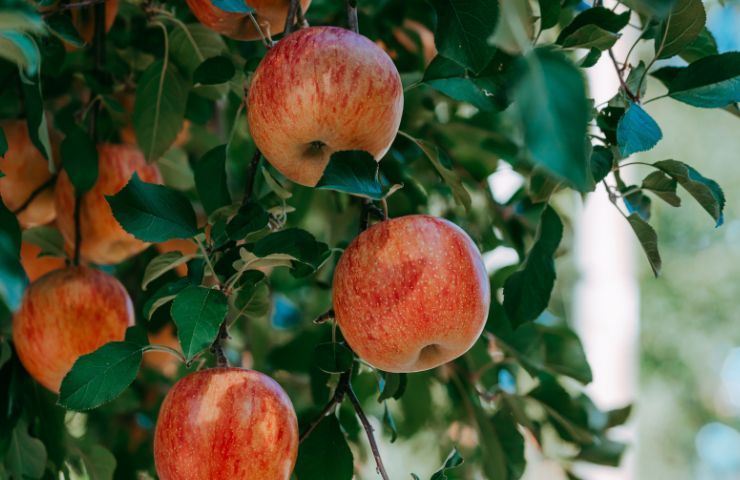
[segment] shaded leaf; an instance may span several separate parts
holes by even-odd
[[[60,152],[62,161],[62,165],[75,189],[75,193],[78,197],[90,190],[96,183],[98,176],[98,154],[96,145],[87,133],[79,127],[75,125],[66,129],[66,135],[60,146]]]
[[[333,342],[326,342],[316,346],[314,353],[314,362],[321,370],[327,373],[342,373],[352,368],[354,356],[351,350],[341,343]]]
[[[22,234],[23,241],[33,244],[40,248],[39,256],[46,256],[65,257],[65,242],[61,234],[57,228],[49,226],[39,226],[24,230]]]
[[[376,200],[385,198],[402,186],[399,185],[389,185],[382,177],[379,171],[378,163],[371,154],[363,151],[343,151],[333,153],[323,174],[315,188],[338,191]]]
[[[704,28],[706,21],[706,12],[701,0],[677,0],[667,18],[662,21],[655,37],[655,48],[657,58],[668,58],[678,54],[698,37]]]
[[[712,217],[716,222],[716,226],[721,226],[724,221],[723,211],[726,202],[724,193],[719,185],[714,181],[703,176],[692,167],[684,163],[674,160],[665,160],[654,163],[655,166],[673,178],[687,191],[693,196],[696,200]]]
[[[193,168],[196,188],[204,208],[209,215],[219,208],[231,204],[232,200],[228,189],[226,171],[226,145],[221,145],[210,150],[198,161],[194,163]]]
[[[115,456],[108,450],[102,446],[98,445],[91,445],[80,450],[80,457],[84,465],[89,480],[112,480],[117,464]]]
[[[233,78],[236,72],[234,65],[228,57],[224,56],[210,57],[204,61],[197,67],[193,73],[193,83],[205,85],[210,85],[219,84],[227,82]]]
[[[151,320],[154,313],[157,309],[165,305],[174,299],[178,293],[190,284],[187,278],[181,278],[175,282],[171,282],[164,285],[157,289],[146,301],[142,309],[144,315],[147,320]]]
[[[732,103],[740,101],[740,52],[729,52],[717,55],[709,55],[694,62],[687,67],[677,72],[669,86],[669,94],[672,98],[697,107],[708,108],[715,108],[724,107]]]
[[[662,132],[655,120],[638,104],[632,103],[619,121],[617,128],[617,140],[621,156],[626,157],[634,153],[650,150],[662,139]]]
[[[681,202],[680,198],[676,195],[677,181],[661,171],[654,171],[644,178],[641,187],[642,189],[647,190],[655,194],[669,204],[675,207],[680,206]]]
[[[430,480],[447,480],[448,478],[446,474],[449,470],[455,469],[464,463],[464,460],[462,456],[456,448],[455,447],[451,453],[448,456],[440,470],[436,472],[431,476]]]
[[[351,480],[353,476],[353,456],[336,416],[328,415],[300,445],[295,471],[296,476],[302,480]]]
[[[173,270],[179,266],[184,264],[192,258],[192,255],[185,256],[179,251],[169,251],[161,254],[154,258],[148,263],[143,275],[141,289],[146,290],[149,284],[169,271]]]
[[[540,11],[540,15],[541,29],[544,30],[557,26],[561,10],[560,0],[538,0]]]
[[[198,286],[189,286],[178,293],[172,305],[171,310],[172,317],[177,327],[178,339],[188,362],[197,354],[212,344],[216,338],[228,311],[227,297],[219,290]]]
[[[45,470],[47,459],[47,452],[45,446],[39,439],[31,437],[28,432],[28,425],[25,420],[21,418],[17,422],[10,435],[9,446],[5,456],[5,464],[11,476],[17,480],[32,479],[41,479]]]
[[[593,147],[590,161],[591,167],[591,172],[595,183],[597,183],[604,179],[610,172],[614,164],[613,152],[609,148],[599,145]]]
[[[642,247],[646,254],[654,274],[658,276],[662,266],[662,262],[658,248],[658,241],[656,231],[636,213],[632,213],[627,219],[629,223],[636,235]]]

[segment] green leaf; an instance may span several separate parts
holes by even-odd
[[[162,242],[177,238],[191,238],[198,233],[196,216],[192,206],[186,196],[181,193],[164,186],[146,183],[140,180],[135,172],[126,186],[115,195],[106,197],[115,218],[125,230],[138,239],[147,242]]]
[[[655,230],[636,213],[632,213],[627,219],[647,256],[649,262],[656,277],[658,276],[662,267],[662,262],[658,248],[658,239]]]
[[[655,120],[638,104],[632,103],[619,121],[617,128],[617,141],[622,157],[627,157],[633,153],[645,151],[652,149],[662,138],[662,132]]]
[[[72,23],[71,16],[62,13],[58,13],[50,16],[45,19],[47,25],[51,32],[62,40],[78,48],[82,47],[85,43],[74,24]]]
[[[380,394],[378,398],[379,403],[391,398],[400,399],[404,394],[407,384],[407,374],[403,373],[393,373],[383,372],[380,382]]]
[[[321,178],[315,188],[333,190],[376,200],[380,200],[388,196],[401,187],[400,185],[389,185],[381,176],[378,163],[369,152],[359,151],[343,151],[333,153],[327,166]]]
[[[80,459],[84,465],[88,480],[112,480],[117,466],[116,458],[111,452],[102,446],[98,445],[91,445],[80,449]]]
[[[514,107],[520,118],[524,131],[524,142],[531,153],[533,161],[557,177],[566,181],[580,191],[588,191],[592,185],[585,140],[590,108],[586,98],[585,83],[579,69],[560,53],[543,49],[536,49],[526,57],[522,75],[516,87]]]
[[[0,157],[4,157],[8,150],[8,144],[6,136],[3,129],[0,126]],[[0,178],[2,178],[3,174]]]
[[[247,14],[256,12],[254,8],[248,6],[247,2],[243,0],[211,0],[211,3],[217,8],[226,12],[235,13]]]
[[[513,480],[517,480],[523,476],[526,465],[524,453],[524,438],[520,432],[511,409],[503,408],[498,410],[491,420],[493,427],[506,458],[506,466],[508,473],[508,479]]]
[[[226,145],[221,145],[208,151],[193,167],[195,178],[195,184],[200,198],[204,208],[209,215],[219,208],[231,204],[232,200],[228,189],[226,171]]]
[[[690,63],[694,62],[701,58],[711,55],[717,55],[719,53],[716,41],[712,33],[705,27],[704,27],[698,36],[687,46],[679,53],[680,57]]]
[[[644,15],[651,17],[663,18],[669,14],[676,0],[625,0],[624,3],[629,7]]]
[[[148,161],[156,160],[172,145],[182,128],[190,85],[182,77],[173,64],[160,61],[156,61],[149,66],[141,76],[137,84],[133,118],[134,127],[138,144]]]
[[[141,286],[142,290],[146,290],[149,284],[166,273],[189,261],[194,256],[190,255],[186,256],[179,251],[171,251],[169,252],[163,253],[152,259],[148,264],[144,272]]]
[[[235,311],[234,318],[238,319],[242,317],[249,319],[260,319],[266,317],[270,311],[271,305],[269,285],[264,281],[264,273],[254,270],[247,273],[257,273],[260,280],[256,282],[245,282],[234,292],[233,299]]]
[[[463,1],[449,0],[429,0],[437,14],[437,23],[435,35],[435,43],[440,53],[477,73],[484,69],[495,53],[495,47],[488,42],[496,29],[499,13],[498,1],[486,0]]]
[[[587,54],[578,62],[578,66],[582,68],[589,68],[594,66],[598,62],[601,57],[602,51],[596,48],[591,48]]]
[[[684,163],[674,160],[665,160],[654,163],[655,166],[673,178],[687,191],[693,196],[696,200],[712,217],[715,221],[717,227],[722,225],[724,221],[723,211],[726,202],[724,193],[719,185],[714,181],[703,176],[692,167]]]
[[[259,232],[263,230],[268,226],[269,220],[269,215],[260,205],[253,202],[249,202],[241,205],[238,211],[226,226],[226,232],[230,239],[237,241],[247,239],[251,234]]]
[[[199,23],[193,23],[184,25],[178,24],[178,28],[172,31],[170,35],[170,53],[173,59],[182,70],[185,75],[190,78],[201,63],[208,58],[216,57],[228,52],[228,50],[223,38],[216,32]]]
[[[544,30],[551,28],[557,25],[559,20],[561,9],[560,0],[538,0],[540,11],[540,15],[541,29]]]
[[[446,166],[452,164],[451,160],[444,151],[433,145],[423,140],[417,139],[400,130],[399,134],[414,142],[432,164],[435,169],[445,183],[449,186],[456,201],[459,205],[464,206],[467,211],[471,206],[471,199],[460,178],[454,171]]]
[[[600,438],[600,440],[590,445],[584,446],[579,453],[577,459],[590,463],[615,467],[619,466],[623,454],[627,447],[627,444],[605,438]]]
[[[642,193],[636,186],[630,185],[620,189],[623,194],[623,201],[629,213],[638,213],[642,219],[646,221],[650,220],[652,202],[650,198]]]
[[[156,290],[146,301],[142,309],[143,314],[147,320],[151,320],[152,316],[157,309],[165,305],[174,299],[180,291],[181,291],[190,284],[187,278],[182,278],[174,282],[167,283]]]
[[[563,48],[578,48],[604,50],[611,48],[619,38],[619,35],[608,31],[596,25],[591,24],[585,25],[574,32],[564,39],[562,43]]]
[[[590,161],[591,167],[591,172],[595,183],[597,183],[604,179],[610,172],[614,163],[613,152],[608,147],[597,145],[593,147]]]
[[[705,108],[720,108],[736,102],[740,101],[740,52],[729,52],[717,55],[710,55],[700,59],[678,72],[669,85],[669,95],[675,99],[693,106]]]
[[[205,85],[213,85],[227,82],[233,78],[236,72],[235,68],[231,60],[225,56],[210,57],[200,64],[193,73],[193,83]]]
[[[6,59],[24,69],[25,74],[31,77],[37,76],[40,67],[41,59],[41,54],[37,45],[33,38],[25,33],[14,31],[0,31],[0,58]],[[7,13],[3,12],[4,16]]]
[[[648,190],[656,195],[672,206],[677,207],[681,206],[681,201],[676,192],[678,182],[661,171],[654,171],[644,178],[641,187],[644,190]]]
[[[480,406],[476,404],[474,409],[475,421],[478,432],[478,438],[481,451],[482,463],[483,470],[487,478],[494,479],[508,479],[507,471],[506,456],[493,424]]]
[[[296,228],[289,228],[271,234],[259,240],[252,249],[252,253],[258,257],[266,257],[272,254],[288,254],[297,260],[294,264],[294,274],[298,276],[304,276],[319,268],[331,253],[327,245],[323,242],[319,242],[307,231]],[[311,268],[299,268],[298,262]]]
[[[54,172],[56,169],[51,149],[51,144],[49,136],[49,131],[43,104],[43,98],[41,90],[41,85],[36,78],[30,79],[21,73],[21,84],[29,135],[32,142],[43,156],[48,160],[50,171]]]
[[[66,253],[64,248],[65,242],[59,230],[54,227],[48,226],[38,226],[23,231],[22,236],[23,242],[27,242],[37,246],[41,250],[38,256],[46,256],[65,257]]]
[[[195,355],[211,345],[217,337],[220,327],[226,316],[228,309],[227,298],[222,292],[214,289],[198,286],[190,286],[178,293],[172,305],[171,310],[172,317],[177,327],[178,336],[184,355],[189,362]]]
[[[327,373],[341,373],[351,369],[354,361],[354,356],[351,350],[341,343],[333,342],[325,342],[317,345],[314,352],[314,362],[321,370]]]
[[[504,287],[504,307],[514,328],[534,320],[547,308],[556,276],[554,257],[563,235],[563,225],[555,210],[548,205],[543,211],[536,240],[529,252],[522,268],[508,277]]]
[[[88,134],[78,126],[75,125],[70,127],[66,131],[66,135],[60,146],[60,152],[62,160],[62,165],[75,189],[76,196],[80,196],[92,189],[96,182],[98,177],[98,152],[95,144]]]
[[[398,430],[393,416],[390,411],[388,407],[387,402],[384,402],[383,405],[384,409],[383,418],[383,424],[389,428],[391,434],[390,443],[394,443],[398,436]]]
[[[38,479],[42,478],[46,467],[47,457],[47,452],[45,446],[39,439],[31,437],[28,432],[28,425],[22,417],[17,422],[11,433],[10,437],[8,450],[5,456],[5,465],[11,476],[17,480],[34,479]]]
[[[469,103],[482,111],[504,110],[508,102],[504,90],[503,73],[496,68],[489,72],[490,64],[477,76],[469,76],[464,67],[441,55],[437,55],[426,69],[422,80],[424,84],[456,100]],[[491,63],[496,63],[495,59]]]
[[[462,456],[456,448],[455,447],[451,453],[448,456],[440,470],[436,472],[431,476],[430,480],[447,480],[448,478],[446,474],[449,470],[455,469],[464,463],[464,460]]]
[[[589,26],[598,27],[599,30],[613,34],[617,33],[629,24],[630,12],[627,11],[620,14],[615,13],[609,9],[602,7],[594,7],[585,10],[576,16],[561,32],[558,37],[556,42],[561,45],[565,44],[571,36],[575,35],[585,27]],[[577,35],[583,37],[585,33],[581,33]]]
[[[312,433],[300,444],[298,457],[295,469],[295,475],[302,480],[351,480],[353,476],[353,456],[336,416],[330,415],[325,417]]]
[[[58,401],[60,405],[69,410],[82,411],[93,409],[118,397],[135,379],[142,360],[142,344],[128,341],[108,342],[90,354],[79,357],[62,381]]]
[[[705,26],[706,20],[706,12],[701,0],[677,0],[668,16],[661,23],[655,35],[655,45],[656,57],[660,59],[669,58],[680,53],[699,36]]]
[[[16,217],[4,204],[0,198],[0,297],[13,312],[20,307],[23,294],[28,283],[28,278],[19,260],[21,245],[21,231]]]

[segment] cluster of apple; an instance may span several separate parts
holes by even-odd
[[[413,215],[379,222],[360,234],[345,250],[335,270],[333,297],[335,318],[348,345],[368,364],[388,372],[415,372],[436,367],[463,355],[479,337],[487,318],[490,299],[489,283],[478,248],[463,230],[448,221],[424,215]],[[334,27],[307,27],[286,36],[271,48],[253,75],[248,96],[248,118],[251,137],[266,159],[287,178],[309,187],[317,184],[334,151],[367,150],[378,162],[389,149],[397,133],[403,111],[403,89],[393,61],[379,46],[353,31]],[[298,448],[298,425],[290,399],[277,383],[262,373],[236,368],[213,368],[189,374],[174,385],[164,400],[156,426],[154,450],[156,469],[161,479],[251,478],[290,479]],[[27,265],[32,282],[13,321],[13,340],[20,360],[33,378],[55,393],[76,359],[110,341],[123,340],[126,328],[134,324],[135,315],[127,291],[113,276],[86,266],[64,266],[49,260],[43,268],[55,269],[41,276]],[[99,264],[116,264],[142,251],[148,245],[134,238],[117,223],[105,198],[121,190],[135,171],[144,182],[162,182],[156,166],[148,164],[134,145],[99,144],[99,177],[95,186],[81,198],[80,218],[82,259]],[[10,210],[18,209],[38,186],[51,180],[46,161],[33,146],[23,123],[13,122],[1,125],[9,141],[8,153],[0,162],[0,194]],[[69,245],[75,243],[75,188],[62,170],[53,189],[41,191],[17,216],[23,228],[54,221]],[[209,0],[187,0],[199,21],[219,33],[240,39],[254,39],[258,32],[245,15],[216,9]],[[249,0],[263,29],[273,34],[281,32],[287,16],[287,0]],[[311,1],[302,0],[304,10]]]

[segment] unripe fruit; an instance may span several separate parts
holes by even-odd
[[[239,40],[255,40],[261,38],[258,31],[247,14],[226,11],[214,6],[211,0],[187,0],[188,5],[195,16],[205,26],[223,35]],[[254,15],[264,34],[269,35],[275,35],[283,32],[289,9],[290,0],[246,0],[246,4],[255,9]],[[306,12],[312,0],[301,0],[302,11]]]
[[[100,264],[116,264],[144,250],[149,245],[135,238],[121,227],[115,218],[104,196],[117,194],[127,183],[135,171],[141,180],[150,183],[161,183],[161,176],[156,166],[147,164],[142,153],[135,147],[127,145],[101,144],[98,146],[99,168],[99,176],[95,186],[82,196],[81,219],[81,255],[87,260]],[[69,245],[75,245],[75,224],[74,220],[75,196],[74,189],[66,173],[62,172],[58,179],[55,198],[58,214],[57,225]]]
[[[256,480],[288,480],[296,461],[298,445],[298,429],[296,416],[291,401],[281,387],[269,377],[258,372],[236,368],[213,368],[192,373],[178,381],[168,393],[161,406],[154,436],[154,457],[157,474],[161,480]]]
[[[58,392],[62,379],[80,356],[91,352],[108,342],[124,340],[126,328],[134,324],[134,314],[131,300],[125,289],[117,279],[101,271],[82,266],[66,268],[49,273],[30,285],[24,295],[20,309],[14,316],[12,326],[14,344],[21,363],[32,377],[49,390]]]
[[[248,96],[248,118],[250,132],[257,146],[271,164],[288,178],[299,184],[314,186],[320,179],[332,153],[347,150],[361,150],[369,152],[378,160],[388,151],[398,131],[403,109],[403,91],[399,73],[389,56],[379,47],[367,38],[348,30],[335,27],[310,27],[292,33],[270,49],[254,73]]]
[[[333,302],[336,319],[347,342],[360,357],[375,367],[390,372],[412,372],[430,369],[450,361],[464,354],[478,339],[486,322],[490,301],[490,286],[483,262],[477,247],[463,230],[446,220],[424,215],[411,215],[378,223],[359,235],[347,248],[338,262],[333,281]]]
[[[6,175],[0,178],[0,195],[4,203],[9,210],[14,211],[23,205],[35,190],[46,183],[51,177],[47,161],[31,141],[25,120],[18,120],[0,123],[8,143],[8,149],[5,155],[0,158],[0,170]],[[48,223],[54,220],[56,213],[54,203],[54,189],[50,187],[39,193],[29,205],[17,215],[18,220],[22,227],[27,228]]]

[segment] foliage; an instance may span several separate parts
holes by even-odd
[[[653,170],[639,185],[626,185],[624,172],[637,163],[629,155],[650,149],[663,139],[660,127],[650,115],[646,92],[648,74],[667,86],[666,100],[736,112],[740,94],[740,52],[719,53],[704,25],[705,14],[699,0],[630,1],[615,11],[574,1],[410,0],[359,1],[360,32],[384,47],[394,59],[406,87],[402,131],[379,164],[363,152],[336,153],[315,190],[292,184],[256,154],[245,123],[244,100],[251,73],[271,42],[234,42],[199,25],[183,0],[161,3],[124,1],[100,52],[100,35],[89,46],[77,35],[68,2],[6,0],[0,6],[0,116],[26,119],[32,143],[49,161],[50,169],[64,168],[80,196],[98,179],[94,142],[122,142],[122,130],[131,126],[146,160],[170,167],[163,186],[148,184],[134,174],[121,191],[106,198],[118,223],[144,242],[189,241],[191,251],[158,255],[155,247],[108,270],[123,281],[134,300],[137,322],[124,341],[110,343],[77,360],[56,398],[34,383],[22,367],[10,340],[10,319],[28,282],[20,262],[21,231],[13,213],[0,204],[0,295],[4,303],[0,325],[0,473],[15,478],[69,478],[82,472],[89,478],[130,478],[153,474],[152,429],[162,397],[176,378],[145,364],[150,351],[168,349],[147,339],[174,324],[183,357],[177,376],[217,361],[209,352],[224,343],[227,359],[277,377],[295,404],[304,433],[328,401],[334,408],[300,446],[296,477],[350,480],[356,455],[368,457],[358,419],[344,408],[355,399],[384,426],[382,435],[405,440],[427,430],[439,436],[439,457],[405,472],[429,471],[433,478],[520,478],[525,470],[524,444],[568,443],[570,454],[559,459],[566,473],[577,460],[615,466],[626,446],[609,438],[609,429],[627,420],[626,412],[601,412],[581,390],[592,376],[577,334],[548,311],[558,255],[567,250],[567,211],[556,211],[557,197],[574,192],[607,195],[635,232],[656,275],[661,267],[657,233],[650,225],[651,194],[677,207],[679,185],[721,226],[726,197],[717,183],[699,173],[681,153],[650,165]],[[401,375],[377,371],[358,360],[330,324],[330,279],[340,251],[356,234],[359,217],[378,214],[381,205],[393,216],[432,211],[461,225],[485,252],[506,245],[519,251],[521,265],[490,273],[493,298],[485,333],[466,355],[435,371]],[[583,72],[602,56],[611,56],[621,87],[605,105],[592,105]],[[635,22],[642,30],[637,41],[653,44],[654,57],[647,65],[614,58],[610,49]],[[493,198],[485,179],[505,162],[530,181],[503,204]],[[311,25],[347,25],[343,1],[314,0],[305,17]],[[45,254],[65,255],[57,234],[30,230],[22,238],[44,245]],[[65,410],[89,411],[76,428],[65,421]],[[251,13],[241,2],[213,1],[222,10]],[[453,434],[450,425],[475,431],[474,443]],[[52,139],[62,133],[60,166],[54,163]],[[680,57],[689,64],[662,66],[655,60]],[[176,141],[184,125],[190,129],[189,142]],[[6,153],[8,141],[0,134],[0,153]],[[429,56],[431,31],[438,53]]]

